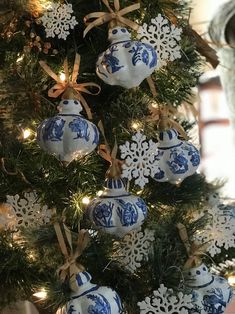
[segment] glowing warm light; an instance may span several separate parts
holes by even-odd
[[[26,129],[24,130],[23,131],[23,138],[26,139],[31,135],[31,130],[30,129]]]
[[[97,196],[101,196],[103,193],[103,191],[101,190],[97,192]]]
[[[60,80],[64,82],[66,79],[65,73],[61,72],[59,78],[60,76]]]
[[[228,281],[231,286],[235,286],[235,274],[232,274],[234,275],[230,275],[228,278]]]
[[[142,125],[138,122],[133,122],[131,126],[133,129],[138,130],[141,126]]]
[[[45,289],[46,288],[42,288],[41,290],[33,294],[33,296],[34,296],[39,299],[43,300],[47,298],[47,293]]]
[[[143,190],[139,190],[136,194],[138,195],[142,194]]]
[[[87,205],[91,202],[90,201],[89,197],[85,197],[82,199],[82,203],[85,205]]]
[[[16,61],[16,63],[20,63],[23,59],[24,56],[22,55],[23,56],[19,56]]]

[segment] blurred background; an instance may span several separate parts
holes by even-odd
[[[209,181],[213,181],[220,177],[225,183],[221,192],[225,198],[235,198],[235,166],[234,162],[235,154],[235,136],[229,121],[229,111],[224,92],[220,82],[219,71],[215,70],[209,65],[207,65],[200,80],[197,92],[197,103],[196,105],[199,112],[199,134],[201,146],[202,160],[200,171],[204,173]],[[209,40],[209,36],[207,37],[209,23],[220,6],[228,0],[194,0],[192,3],[192,8],[190,22],[194,29],[201,35],[203,34]]]

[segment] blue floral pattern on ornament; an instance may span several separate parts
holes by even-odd
[[[92,125],[94,132],[94,138],[92,144],[98,145],[99,143],[99,134],[98,130],[96,126],[92,124]]]
[[[188,150],[188,156],[191,156],[191,159],[190,160],[193,166],[195,167],[199,165],[200,161],[200,156],[197,150],[193,145],[189,144],[187,145],[189,146],[184,148]]]
[[[82,138],[85,139],[88,143],[89,139],[88,128],[88,124],[86,120],[80,117],[76,117],[74,120],[69,123],[69,128],[70,128],[72,132],[77,133],[77,135],[73,138],[76,139]]]
[[[116,199],[117,203],[121,206],[117,208],[117,213],[121,222],[123,226],[130,226],[136,223],[138,219],[138,212],[134,205],[130,203],[124,201],[120,199]]]
[[[76,313],[76,310],[74,309],[74,305],[70,305],[69,309],[67,313],[68,314],[72,314]]]
[[[207,291],[211,295],[204,295],[203,298],[203,303],[204,309],[207,313],[212,314],[223,314],[226,306],[227,302],[224,301],[223,296],[222,290],[219,288],[212,289]]]
[[[154,178],[158,180],[162,180],[160,179],[164,178],[165,174],[165,172],[159,168],[157,169],[159,170],[154,176]]]
[[[112,219],[112,213],[114,205],[110,201],[108,205],[106,204],[99,203],[94,205],[94,209],[92,215],[93,215],[93,219],[96,225],[96,226],[109,227],[114,227]]]
[[[147,44],[143,44],[142,42],[135,42],[135,44],[128,52],[132,54],[133,54],[132,59],[132,63],[134,66],[140,61],[141,61],[148,66],[149,65],[149,68],[156,66],[157,62],[157,55],[155,51],[151,46]],[[125,48],[129,48],[131,46],[131,42],[128,42],[123,45]],[[151,52],[153,58],[150,64],[149,64],[150,58],[149,52]]]
[[[119,59],[112,54],[118,50],[116,45],[111,45],[109,49],[110,53],[105,53],[103,59],[103,60],[101,64],[107,68],[108,73],[114,73],[119,71],[124,66],[120,66],[119,63]],[[102,74],[104,74],[106,76],[103,72]]]
[[[100,294],[97,295],[89,294],[88,293],[87,298],[90,299],[95,302],[95,305],[90,305],[88,308],[88,314],[112,314],[110,305],[108,301],[105,297]]]
[[[51,118],[46,120],[45,127],[43,133],[43,140],[46,141],[62,141],[63,131],[64,126],[66,121],[57,116]]]
[[[145,218],[147,215],[147,207],[144,201],[140,198],[139,197],[137,203],[136,201],[136,206],[138,206],[142,211]]]
[[[183,154],[178,152],[177,149],[173,149],[170,154],[170,158],[174,158],[173,159],[172,161],[167,161],[167,163],[171,171],[175,174],[180,174],[185,173],[188,169],[188,161],[183,155]]]

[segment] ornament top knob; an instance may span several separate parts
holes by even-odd
[[[70,99],[64,99],[59,103],[58,110],[59,110],[61,114],[75,114],[79,115],[83,108],[78,100]]]
[[[124,27],[118,27],[120,26],[113,28],[112,27],[109,31],[109,33],[108,37],[109,41],[113,43],[115,42],[126,41],[131,40],[131,35],[128,30]]]
[[[88,272],[84,271],[82,272],[80,272],[76,274],[76,281],[78,286],[80,287],[91,281],[92,277],[91,276]]]

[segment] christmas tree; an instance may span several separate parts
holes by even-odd
[[[235,238],[234,234],[235,220],[231,212],[235,208],[219,207],[218,195],[213,194],[217,187],[208,184],[205,177],[197,171],[200,161],[199,151],[187,135],[195,124],[188,121],[186,115],[179,114],[184,104],[190,112],[195,113],[192,101],[192,90],[197,84],[205,59],[215,65],[217,61],[214,52],[188,24],[190,10],[187,1],[167,0],[118,1],[98,0],[71,0],[67,1],[45,0],[2,1],[0,18],[1,36],[0,52],[1,56],[1,136],[0,279],[0,309],[19,300],[35,301],[41,313],[127,313],[166,313],[173,310],[177,313],[223,313],[231,298],[231,291],[226,280],[210,273],[205,265],[211,266],[211,257],[217,264],[234,256]],[[37,299],[37,292],[46,292],[45,298]],[[210,283],[207,290],[201,288],[207,279]],[[98,285],[91,285],[90,280]]]

